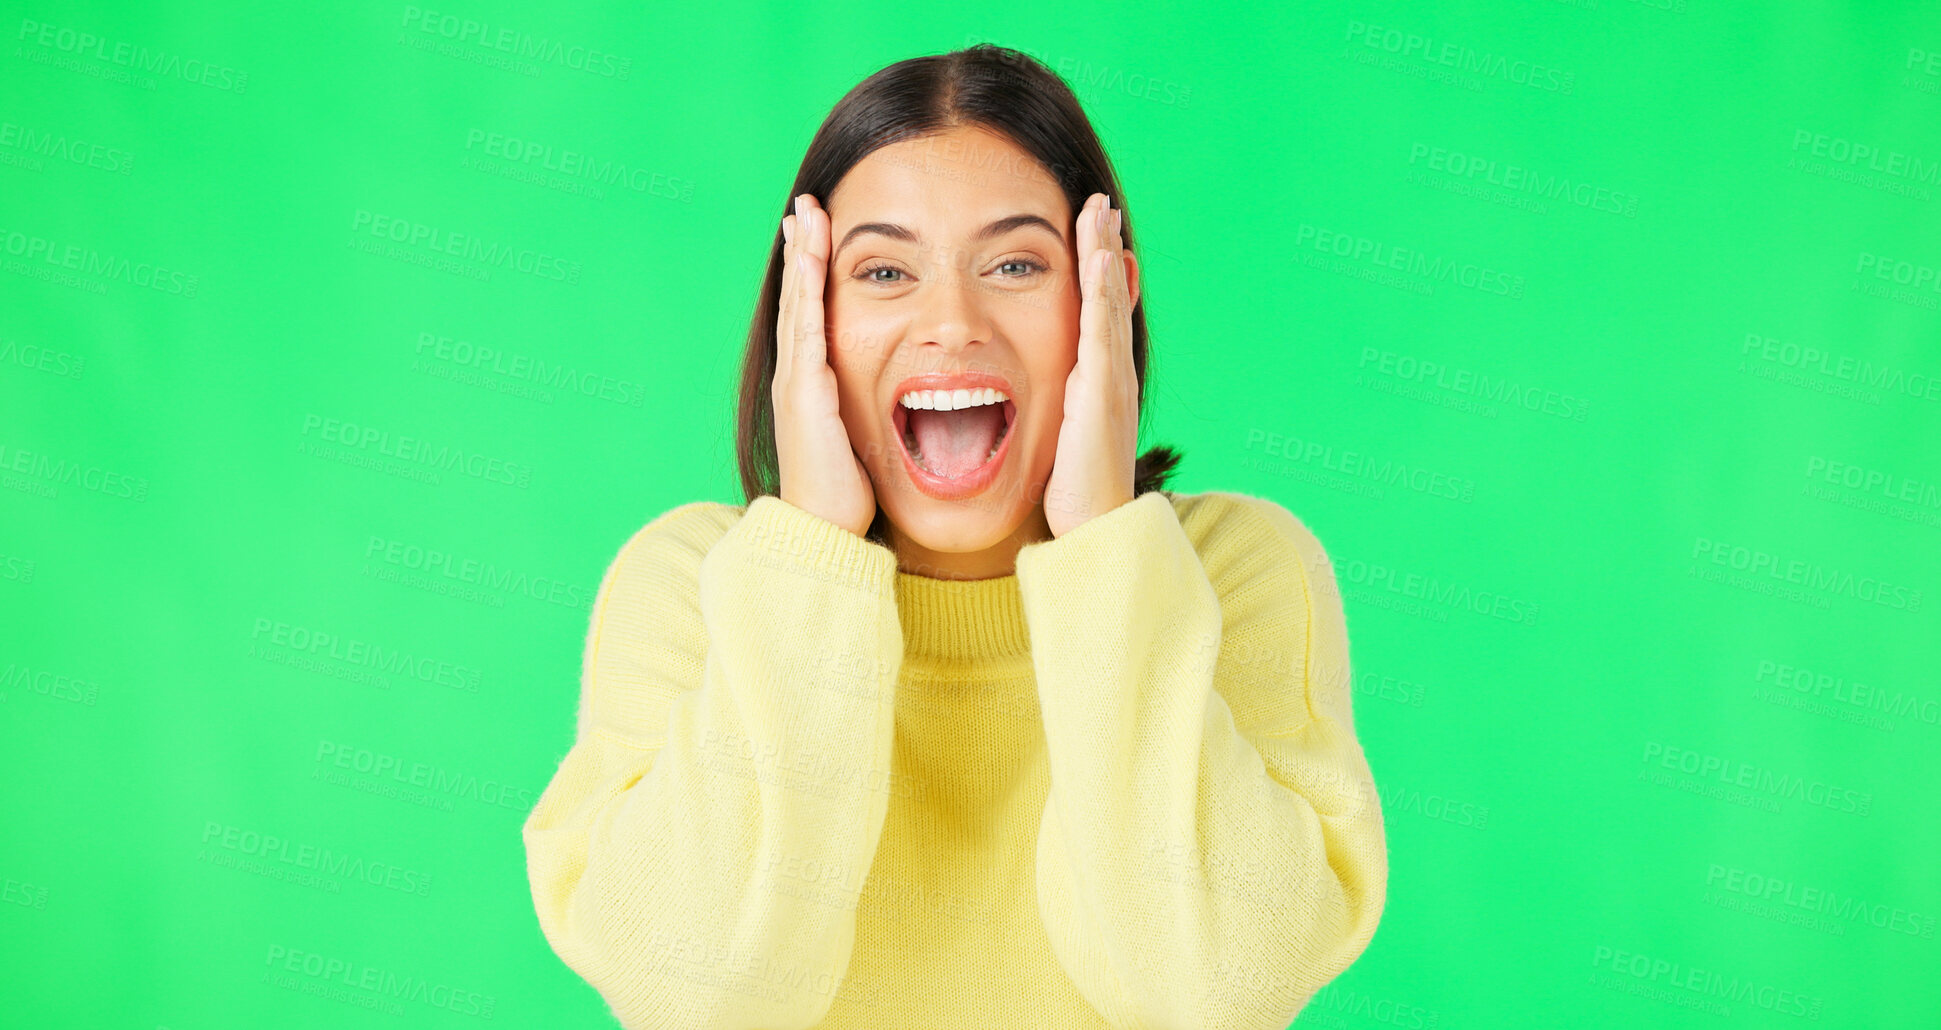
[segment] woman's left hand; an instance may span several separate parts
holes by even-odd
[[[1075,366],[1065,384],[1063,413],[1054,462],[1044,494],[1045,515],[1054,538],[1134,499],[1139,412],[1139,387],[1132,355],[1132,309],[1137,300],[1136,263],[1123,248],[1118,213],[1104,194],[1093,194],[1075,220],[1081,299],[1080,325]]]

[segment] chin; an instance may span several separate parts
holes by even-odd
[[[1001,543],[1017,531],[1029,513],[1014,513],[1009,505],[982,495],[955,501],[942,501],[917,493],[889,515],[904,537],[928,550],[945,553],[970,553],[985,550]]]

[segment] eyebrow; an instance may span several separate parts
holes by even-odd
[[[1035,226],[1053,234],[1063,243],[1066,239],[1063,231],[1041,216],[1033,214],[1015,214],[991,222],[973,234],[972,241],[979,242],[998,237],[1021,228]],[[921,237],[912,230],[897,224],[881,222],[865,222],[852,227],[845,235],[832,253],[830,263],[834,263],[849,242],[864,234],[875,234],[913,244],[921,244]]]

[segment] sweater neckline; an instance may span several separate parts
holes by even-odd
[[[895,597],[904,638],[905,659],[950,664],[988,663],[995,660],[1029,658],[1030,646],[1017,574],[977,580],[944,580],[899,571],[895,572]]]

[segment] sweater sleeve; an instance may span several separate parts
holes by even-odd
[[[1050,783],[1035,856],[1038,905],[1054,954],[1083,996],[1114,1028],[1284,1030],[1311,997],[1366,950],[1386,902],[1387,858],[1379,796],[1352,728],[1345,619],[1331,569],[1318,542],[1293,515],[1271,501],[1225,493],[1202,494],[1201,509],[1185,516],[1155,490],[1019,554],[1018,569],[1046,733]],[[1203,560],[1181,523],[1208,517]]]
[[[854,942],[856,901],[886,819],[894,717],[894,686],[904,647],[893,592],[895,560],[890,551],[773,496],[764,495],[723,531],[737,509],[707,501],[676,508],[638,531],[614,560],[597,593],[584,655],[577,737],[522,827],[531,889],[543,935],[562,960],[599,992],[624,1028],[811,1028],[823,1019],[844,984]]]

